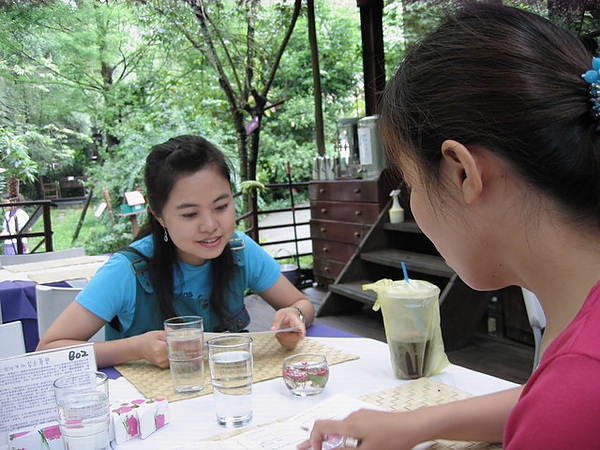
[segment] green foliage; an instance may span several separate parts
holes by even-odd
[[[124,192],[142,186],[142,169],[148,148],[177,134],[190,133],[202,134],[218,144],[237,165],[237,139],[231,124],[230,112],[217,76],[202,53],[192,48],[182,29],[197,30],[198,22],[187,3],[179,1],[146,4],[119,1],[108,3],[84,0],[76,3],[54,2],[8,9],[0,20],[0,100],[2,118],[27,147],[31,159],[39,165],[39,175],[49,180],[68,175],[89,174],[97,195],[107,188],[115,205],[120,204]],[[293,180],[308,180],[314,155],[314,100],[312,96],[312,75],[305,14],[302,14],[271,90],[270,103],[284,102],[278,109],[263,120],[258,180],[269,183],[285,181],[285,161],[293,160]],[[356,115],[360,104],[360,26],[357,11],[335,2],[316,2],[327,144],[331,153],[335,139],[335,125],[340,116]],[[257,55],[253,69],[257,82],[263,81],[270,66],[270,57],[281,40],[281,31],[289,21],[291,2],[282,0],[260,6],[255,12]],[[232,64],[227,68],[229,77],[236,79],[245,63],[245,17],[239,2],[227,0],[205,3],[215,24],[222,31],[225,44],[220,51],[228,50]],[[163,9],[161,14],[156,14],[155,6]]]
[[[126,246],[133,241],[133,235],[129,219],[121,218],[115,225],[108,228],[96,227],[91,227],[86,235],[82,238],[77,240],[85,246],[87,254],[101,254],[114,252]]]
[[[271,114],[264,118],[257,172],[258,179],[265,183],[276,183],[287,182],[286,163],[291,161],[292,181],[308,181],[311,177],[313,159],[316,155],[313,84],[310,48],[305,14],[299,20],[289,45],[283,57],[280,71],[278,72],[276,98],[284,100]],[[337,133],[336,128],[338,120],[343,117],[353,117],[363,115],[364,107],[361,98],[362,69],[360,29],[360,21],[357,12],[336,2],[316,2],[316,22],[321,80],[324,122],[327,153],[333,156]],[[290,196],[273,192],[264,200],[268,202],[282,200]]]
[[[412,46],[425,34],[434,29],[445,16],[451,13],[466,2],[458,0],[423,0],[419,1],[396,1],[386,2],[384,13],[384,39],[387,75],[391,76],[401,61],[406,50]],[[504,5],[512,6],[530,11],[547,18],[558,25],[570,30],[579,36],[583,36],[597,34],[600,29],[600,19],[595,12],[595,2],[552,2],[540,0],[503,0]]]
[[[76,207],[56,208],[51,209],[51,221],[53,233],[53,244],[54,250],[63,250],[82,245],[82,239],[78,240],[75,244],[72,244],[72,239],[81,215],[81,206]],[[97,220],[89,210],[79,236],[84,239],[95,227],[101,227],[104,231],[104,224]],[[41,216],[32,228],[32,232],[43,232],[43,221]],[[42,238],[29,238],[29,245],[30,249],[35,248],[42,240]],[[25,208],[30,216],[34,211],[30,208]],[[43,243],[39,251],[45,249]]]
[[[248,3],[235,0],[203,0],[218,35],[213,33],[219,56],[228,62],[224,74],[231,79],[237,106],[232,108],[222,87],[222,79],[201,50],[207,41],[199,31],[199,21],[189,3],[181,0],[113,1],[79,0],[75,2],[15,3],[16,7],[0,6],[0,169],[0,192],[7,174],[30,180],[40,176],[52,181],[61,176],[88,174],[95,189],[95,202],[103,200],[102,190],[106,189],[117,212],[126,192],[143,186],[143,166],[150,147],[179,134],[201,134],[219,146],[238,168],[238,144],[248,136],[236,136],[231,113],[242,111],[245,120],[251,117],[250,87],[243,82],[247,63],[247,18],[244,8]],[[286,162],[290,161],[292,182],[309,181],[316,150],[312,69],[306,11],[302,11],[266,100],[274,107],[266,111],[262,119],[256,179],[263,184],[287,183]],[[360,13],[354,0],[315,2],[326,146],[326,153],[333,157],[339,118],[364,116]],[[406,50],[462,2],[458,0],[385,1],[384,37],[387,74],[391,75]],[[263,86],[292,11],[292,0],[261,1],[250,16],[256,25],[256,52],[251,69],[255,87]],[[509,0],[503,2],[539,13],[583,36],[600,28],[598,21],[584,2],[549,2],[538,0]],[[105,214],[99,220],[89,213],[79,239],[94,252],[112,251],[131,240],[129,219],[119,218],[114,228]],[[259,208],[279,209],[290,205],[289,188],[260,193]],[[78,219],[63,226],[65,219],[58,209],[55,223],[58,248],[68,248]],[[306,200],[306,191],[301,189],[293,195],[296,205]],[[242,200],[236,197],[236,209],[241,213]],[[27,192],[32,197],[36,190],[30,185]],[[237,170],[236,187],[242,181]],[[59,234],[68,235],[63,244]]]
[[[83,205],[51,209],[51,220],[53,232],[53,244],[54,250],[63,250],[75,247],[84,246],[87,254],[95,254],[112,253],[129,244],[133,239],[132,225],[129,217],[121,217],[117,215],[119,208],[115,208],[116,225],[112,226],[107,209],[100,217],[95,217],[94,212],[100,203],[97,201],[92,203],[86,214],[84,222],[81,227],[78,238],[73,242],[74,233],[80,221]],[[41,217],[32,228],[33,232],[43,232],[43,221]],[[34,248],[41,242],[43,238],[29,238],[29,247]],[[140,214],[138,217],[141,223],[145,220],[145,214]],[[40,252],[46,247],[42,244]],[[29,215],[34,211],[28,210]]]
[[[4,175],[13,175],[31,180],[35,175],[37,171],[37,164],[30,156],[27,146],[23,137],[4,127],[0,127],[0,168],[5,170]]]
[[[458,0],[422,0],[424,1],[398,2],[390,2],[385,6],[384,35],[384,40],[387,76],[391,76],[396,70],[406,50],[413,46],[423,35],[433,30],[445,16],[453,12],[462,2]]]

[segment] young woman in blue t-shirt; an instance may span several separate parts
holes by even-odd
[[[183,135],[153,147],[146,160],[145,177],[149,215],[147,223],[130,246],[114,254],[85,287],[75,300],[56,320],[41,338],[38,350],[72,345],[86,341],[106,324],[107,341],[94,344],[99,368],[133,360],[144,359],[160,367],[169,366],[163,324],[165,318],[184,315],[198,315],[204,318],[205,331],[242,331],[250,320],[244,304],[244,294],[248,288],[256,292],[276,310],[272,322],[272,330],[299,326],[300,332],[277,333],[276,337],[285,348],[294,348],[314,319],[314,309],[310,301],[281,274],[279,264],[252,240],[241,232],[235,232],[235,211],[228,161],[220,150],[202,137]]]

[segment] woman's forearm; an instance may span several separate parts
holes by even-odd
[[[151,331],[141,335],[110,341],[94,342],[94,351],[96,358],[98,368],[108,367],[140,359],[144,359],[159,367],[165,368],[169,366],[168,361],[165,336],[163,331]],[[44,342],[40,341],[37,350],[56,348],[82,344],[88,341],[68,339],[59,339],[57,340]]]
[[[94,342],[94,351],[98,368],[108,367],[142,358],[135,352],[135,345],[126,339],[114,341]],[[37,350],[41,350],[52,349],[84,344],[90,342],[86,341],[67,339],[62,339],[54,341],[48,342],[38,344]]]
[[[475,397],[469,399],[421,409],[414,412],[420,416],[417,421],[424,425],[419,427],[423,434],[421,442],[436,439],[494,442],[502,442],[503,432],[506,421],[512,409],[516,403],[523,388],[519,387],[487,395]]]

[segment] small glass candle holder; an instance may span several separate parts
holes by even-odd
[[[285,358],[283,365],[282,376],[287,387],[293,395],[301,397],[315,395],[321,393],[325,387],[329,377],[329,370],[326,356],[318,354],[302,353]]]

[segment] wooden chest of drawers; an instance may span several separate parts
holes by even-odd
[[[379,214],[389,201],[390,183],[385,172],[378,180],[349,180],[315,181],[309,183],[309,193],[311,209],[311,218],[310,225],[313,248],[313,270],[316,282],[325,285],[332,284],[354,253],[357,247],[372,226],[377,220]]]

